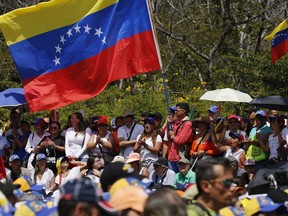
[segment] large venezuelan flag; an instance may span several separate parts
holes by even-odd
[[[288,20],[286,19],[275,28],[271,34],[265,37],[266,41],[267,40],[273,41],[271,43],[271,57],[273,65],[279,58],[280,58],[285,55],[288,51]]]
[[[162,68],[160,57],[155,38],[147,0],[51,0],[50,2],[42,3],[31,7],[19,9],[0,16],[0,26],[23,82],[25,95],[31,112],[55,109],[82,100],[88,99],[99,94],[109,82],[130,77],[137,74],[158,70]]]

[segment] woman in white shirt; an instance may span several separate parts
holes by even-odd
[[[105,162],[106,163],[110,163],[114,158],[113,150],[115,145],[115,141],[113,136],[111,132],[109,131],[108,130],[108,117],[106,116],[99,116],[97,123],[98,133],[99,134],[92,134],[87,144],[87,148],[89,149],[91,153],[96,153],[101,155]]]
[[[34,167],[32,163],[34,159],[36,153],[42,149],[44,145],[43,145],[39,142],[44,142],[44,139],[50,135],[51,134],[46,131],[47,125],[47,123],[45,122],[43,118],[39,118],[33,123],[34,125],[35,131],[29,135],[29,136],[25,149],[26,152],[30,154],[27,165],[27,169],[32,173],[34,171]]]
[[[269,152],[269,164],[272,165],[279,162],[281,158],[280,159],[281,155],[283,158],[283,153],[285,155],[286,152],[285,145],[287,143],[285,139],[285,135],[283,133],[283,129],[285,126],[285,120],[283,116],[275,115],[277,116],[271,116],[269,117],[270,127],[272,129],[273,133],[269,135],[268,142],[266,152]]]
[[[66,156],[75,160],[86,161],[87,161],[88,157],[87,150],[87,143],[90,137],[90,136],[85,130],[85,124],[83,116],[80,112],[76,112],[71,115],[71,121],[72,127],[71,127],[66,131],[65,138],[65,148]]]
[[[154,161],[158,159],[158,154],[162,145],[162,139],[160,135],[154,130],[154,119],[150,117],[145,119],[144,120],[144,132],[140,135],[137,137],[137,141],[135,145],[133,150],[140,153],[142,160],[142,162],[147,163],[147,167],[150,173],[154,170],[152,164]]]
[[[32,179],[34,184],[41,185],[46,188],[46,193],[53,190],[54,186],[54,179],[55,179],[53,171],[48,168],[47,167],[47,158],[44,153],[40,153],[36,155],[36,165],[35,170],[36,171],[32,172]]]

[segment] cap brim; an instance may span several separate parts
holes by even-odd
[[[266,213],[275,211],[282,207],[284,207],[284,204],[276,204],[276,203],[273,205],[269,205],[265,206],[260,209],[260,212],[265,212]]]
[[[128,158],[125,162],[125,163],[129,163],[137,161],[141,161],[138,159],[134,159],[136,158],[130,159]]]
[[[164,166],[168,166],[157,162],[154,162],[153,165]]]
[[[119,215],[119,212],[117,211],[109,205],[109,203],[105,201],[99,201],[101,202],[97,202],[96,204],[99,209],[100,210],[102,214],[101,215],[105,216],[106,214],[109,215]]]

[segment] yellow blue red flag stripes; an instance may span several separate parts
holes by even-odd
[[[288,51],[288,20],[286,19],[275,28],[271,34],[265,37],[266,41],[267,40],[273,41],[271,43],[271,59],[273,64],[280,58],[285,55]]]
[[[0,28],[4,35],[11,54],[22,79],[26,99],[31,112],[55,109],[82,100],[88,99],[99,94],[110,82],[143,73],[158,70],[162,67],[154,33],[147,0],[53,0],[35,6],[19,9],[0,16]]]

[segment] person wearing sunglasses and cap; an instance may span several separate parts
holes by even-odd
[[[233,194],[231,190],[231,186],[233,182],[233,176],[229,161],[227,158],[218,158],[206,157],[200,161],[196,169],[196,182],[198,193],[194,199],[196,201],[191,201],[187,206],[187,216],[202,215],[214,215],[219,214],[219,210],[227,206],[233,205]]]
[[[162,139],[160,135],[155,131],[154,126],[154,118],[149,117],[144,119],[144,132],[140,135],[138,135],[136,144],[135,145],[133,150],[140,153],[141,155],[142,161],[145,162],[150,173],[154,170],[153,169],[152,163],[158,159],[158,154],[162,145]]]

